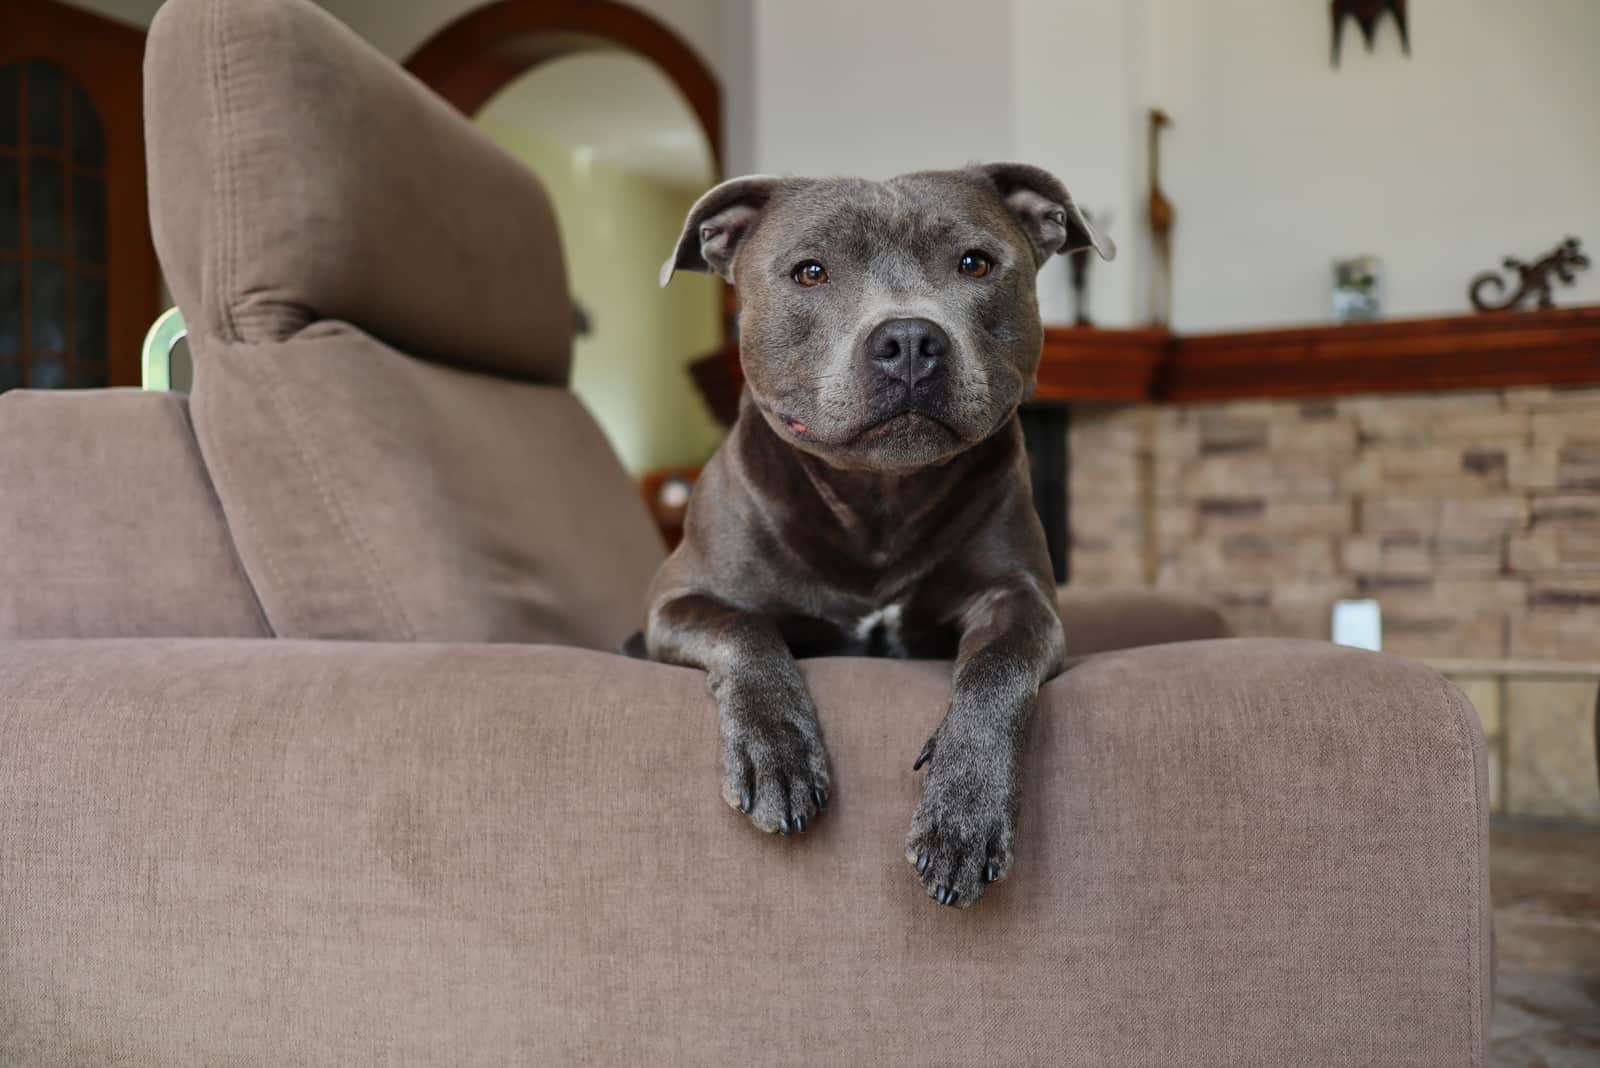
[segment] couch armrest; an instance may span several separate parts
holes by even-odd
[[[190,425],[187,399],[176,393],[111,390],[12,390],[0,394],[0,639],[108,638],[197,636],[262,637],[271,635],[242,569]]]
[[[1091,588],[1058,586],[1058,601],[1063,621],[1069,658],[1113,650],[1182,641],[1214,639],[1230,636],[1223,614],[1213,601],[1199,596],[1145,588]]]
[[[901,1064],[947,1062],[1149,1065],[1483,1063],[1488,996],[1485,758],[1475,719],[1457,691],[1420,665],[1323,644],[1255,641],[1181,643],[1098,656],[1046,686],[1032,729],[1015,873],[970,911],[938,908],[917,887],[901,849],[920,782],[909,766],[947,701],[946,665],[854,660],[805,662],[833,758],[837,801],[812,832],[789,840],[757,834],[718,797],[716,714],[698,672],[552,647],[388,645],[247,641],[0,642],[0,1063],[280,1063]]]

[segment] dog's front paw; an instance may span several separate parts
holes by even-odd
[[[723,798],[763,831],[786,834],[808,831],[830,802],[831,784],[826,753],[815,719],[808,711],[795,714],[746,714],[725,718],[723,734]]]
[[[987,884],[1005,878],[1011,867],[1017,805],[1016,761],[1013,754],[978,751],[942,741],[936,753],[931,740],[917,764],[932,760],[906,842],[906,859],[913,865],[924,890],[940,904],[968,908],[982,896]]]

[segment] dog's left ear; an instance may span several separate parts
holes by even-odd
[[[1108,238],[1097,234],[1060,180],[1041,168],[1024,163],[1004,162],[982,165],[978,169],[994,186],[1005,204],[1026,232],[1034,249],[1037,265],[1042,266],[1054,253],[1064,254],[1091,247],[1105,260],[1115,259],[1115,244]]]

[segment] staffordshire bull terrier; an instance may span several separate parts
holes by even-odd
[[[820,654],[954,659],[950,706],[912,766],[927,770],[904,850],[924,890],[940,904],[967,908],[1010,870],[1019,800],[1018,779],[1024,729],[1041,684],[1061,669],[1064,642],[1045,539],[1033,505],[1017,408],[1034,387],[1042,340],[1035,275],[1051,255],[1086,248],[1113,257],[1058,179],[1033,165],[998,163],[957,170],[913,173],[882,181],[747,176],[718,185],[695,202],[660,280],[665,286],[675,270],[714,271],[737,288],[741,359],[747,384],[736,425],[704,470],[689,504],[684,539],[658,572],[650,592],[645,644],[652,659],[704,669],[720,711],[724,799],[766,832],[806,832],[828,806],[832,787],[822,732],[795,658]]]

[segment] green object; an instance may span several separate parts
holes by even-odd
[[[178,308],[173,307],[161,314],[151,326],[145,337],[142,349],[142,389],[149,391],[166,391],[171,389],[171,358],[174,347],[187,336],[186,324]]]

